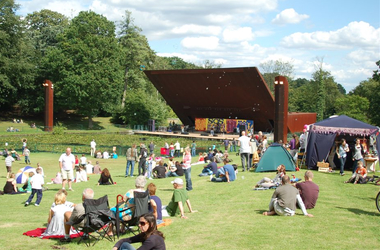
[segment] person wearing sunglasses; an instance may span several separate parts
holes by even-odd
[[[153,213],[148,213],[141,216],[139,220],[139,228],[141,233],[137,235],[132,237],[119,240],[114,246],[112,250],[135,250],[137,249],[130,244],[142,242],[142,245],[136,250],[162,250],[166,250],[165,242],[164,241],[165,237],[164,237],[163,233],[157,230],[156,219]]]

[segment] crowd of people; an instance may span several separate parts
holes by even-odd
[[[147,147],[143,142],[138,147],[134,144],[126,152],[126,164],[125,177],[132,177],[136,175],[134,167],[137,162],[138,171],[134,189],[128,190],[123,197],[124,205],[119,212],[115,207],[110,210],[123,221],[131,220],[136,206],[134,199],[134,192],[148,192],[150,196],[149,213],[145,214],[139,218],[140,233],[135,236],[120,240],[114,245],[114,249],[135,249],[130,245],[139,241],[145,249],[165,249],[165,238],[161,232],[157,230],[157,226],[165,223],[165,217],[174,216],[187,219],[186,209],[191,213],[198,212],[192,209],[188,193],[193,189],[191,174],[192,165],[204,164],[199,177],[208,176],[210,182],[224,182],[229,183],[237,180],[238,169],[237,164],[233,164],[228,154],[239,149],[242,171],[249,171],[260,156],[264,154],[268,146],[267,137],[261,133],[254,135],[242,131],[240,137],[236,140],[223,140],[224,151],[210,148],[209,153],[199,153],[198,161],[191,161],[195,154],[195,141],[189,146],[182,149],[179,142],[169,144],[165,143],[169,151],[169,158],[156,156],[154,143],[150,142]],[[76,204],[67,201],[67,189],[73,191],[72,182],[88,181],[88,175],[95,174],[100,174],[97,185],[116,185],[108,168],[101,169],[97,160],[94,167],[83,153],[80,158],[71,153],[71,148],[67,148],[65,153],[60,156],[59,161],[60,173],[51,181],[56,184],[61,183],[62,187],[55,196],[54,201],[49,212],[47,228],[42,236],[61,235],[61,242],[70,242],[72,235],[76,233],[74,229],[83,226],[83,221],[77,222],[85,211],[82,203]],[[316,206],[319,194],[319,186],[313,182],[313,172],[309,170],[304,173],[304,182],[293,183],[286,170],[284,165],[278,165],[276,175],[272,178],[265,177],[257,182],[255,189],[275,189],[271,198],[268,211],[262,213],[266,216],[274,215],[289,216],[295,216],[297,205],[305,216],[314,217],[308,211]],[[8,174],[6,184],[4,188],[10,194],[31,193],[25,203],[25,207],[30,205],[36,195],[35,207],[41,203],[45,183],[44,179],[43,168],[38,166],[35,174],[31,172],[22,191],[18,190],[11,164],[16,160],[12,156],[12,149],[5,159]],[[363,147],[357,139],[352,156],[354,163],[353,174],[346,183],[363,184],[374,179],[367,176],[367,171],[363,164]],[[165,206],[157,193],[157,186],[153,183],[147,184],[147,180],[159,179],[173,177],[173,192],[171,200]],[[345,140],[342,139],[335,151],[340,163],[339,167],[340,175],[344,176],[344,168],[347,154],[350,150]],[[304,135],[299,136],[293,135],[289,143],[284,143],[294,158],[300,150],[304,150]],[[30,153],[25,139],[22,150],[26,165],[30,163]],[[82,194],[82,200],[94,199],[94,191],[88,187]],[[90,153],[92,157],[98,158],[95,139],[90,144]],[[104,157],[105,150],[99,158],[106,159],[116,154],[115,148],[109,157]],[[108,234],[112,235],[115,227],[110,227]]]

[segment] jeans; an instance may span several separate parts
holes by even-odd
[[[355,160],[354,160],[353,164],[353,168],[352,173],[355,173],[357,168],[357,165],[358,161],[362,161],[364,165],[364,161],[362,157],[361,159]]]
[[[152,164],[150,164],[152,163],[148,164],[148,169],[147,178],[151,178],[152,176]]]
[[[166,173],[166,177],[178,177],[178,174],[175,172],[169,171]]]
[[[130,175],[131,177],[133,176],[135,161],[131,160],[127,160],[126,171],[125,177],[126,175],[126,177]],[[131,171],[129,175],[129,168],[131,165]]]
[[[175,150],[175,152],[178,158],[179,156],[180,158],[180,150]]]
[[[230,147],[230,152],[236,152],[236,145],[232,144]]]
[[[340,174],[344,173],[344,166],[346,161],[346,157],[342,158],[344,157],[340,157],[339,159],[340,165]]]
[[[186,182],[186,189],[187,191],[191,191],[193,188],[192,189],[191,173],[191,167],[187,169],[184,169],[184,171]]]
[[[213,171],[208,168],[205,168],[203,169],[201,174],[198,175],[200,176],[208,176],[213,174]]]
[[[240,154],[242,165],[242,169],[244,172],[246,168],[247,170],[249,169],[248,166],[249,153],[242,153]]]
[[[170,150],[170,157],[174,157],[174,154],[175,150]]]
[[[118,250],[135,250],[137,249],[133,247],[130,243],[126,242],[124,242],[119,248]]]
[[[227,178],[224,176],[222,177],[212,178],[211,181],[214,182],[227,182]]]
[[[145,175],[146,169],[146,158],[140,158],[139,164],[138,167],[138,171],[139,175]]]
[[[196,155],[196,150],[197,149],[193,148],[191,150],[191,155],[194,156]]]
[[[25,156],[25,161],[26,165],[28,162],[30,165],[30,161],[29,156]]]
[[[35,203],[36,204],[38,204],[39,205],[42,199],[43,194],[42,193],[42,189],[32,189],[32,192],[28,199],[26,203],[28,203],[29,204],[32,200],[33,199],[35,194],[37,193],[37,199]]]

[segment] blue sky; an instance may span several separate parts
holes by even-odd
[[[316,70],[317,58],[323,58],[323,68],[331,73],[337,82],[342,84],[348,92],[362,81],[370,78],[376,67],[375,62],[380,60],[380,0],[357,1],[353,0],[321,0],[317,1],[285,0],[242,0],[238,1],[226,0],[186,0],[180,1],[164,0],[52,0],[48,2],[44,0],[16,0],[21,6],[18,12],[22,16],[45,8],[62,13],[71,18],[81,11],[90,9],[105,16],[111,21],[120,21],[126,9],[131,11],[136,25],[143,29],[143,33],[147,38],[152,49],[162,56],[178,56],[187,61],[202,64],[206,59],[222,64],[222,67],[242,67],[255,66],[260,68],[260,64],[272,60],[280,60],[294,64],[294,77],[311,78],[312,73]]]

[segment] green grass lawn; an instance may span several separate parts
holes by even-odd
[[[197,177],[203,165],[192,166],[192,178],[194,190],[189,193],[191,204],[198,213],[188,214],[189,219],[172,218],[173,224],[161,229],[165,236],[167,249],[280,249],[380,249],[379,235],[380,215],[375,206],[375,198],[380,188],[371,184],[362,185],[343,184],[349,177],[349,171],[343,178],[337,173],[326,173],[314,172],[315,176],[314,181],[320,186],[320,195],[315,209],[308,211],[316,217],[312,218],[304,217],[299,209],[294,217],[266,217],[261,214],[267,209],[273,190],[253,191],[253,187],[263,176],[274,177],[274,173],[239,172],[237,180],[231,183],[210,183],[207,177]],[[52,249],[52,246],[65,247],[61,249],[85,249],[84,244],[77,245],[75,240],[69,244],[62,245],[56,240],[45,240],[23,236],[22,233],[40,227],[45,227],[49,210],[55,194],[61,185],[48,185],[49,190],[44,192],[40,207],[31,206],[23,207],[29,194],[0,196],[0,249]],[[95,198],[108,194],[111,207],[116,204],[116,194],[123,194],[134,186],[134,178],[124,178],[125,168],[125,157],[114,160],[100,160],[100,166],[109,168],[113,178],[117,182],[117,186],[96,186],[98,176],[90,175],[90,181],[73,184],[74,192],[69,192],[68,200],[77,203],[81,202],[81,192],[88,187],[95,189]],[[39,161],[44,168],[47,183],[59,171],[58,162],[59,154],[39,153],[31,153],[32,167]],[[165,206],[170,201],[173,189],[169,179],[152,180],[158,187],[157,193]],[[111,249],[114,243],[103,240],[96,244],[92,249]],[[5,185],[5,168],[0,169],[0,184]],[[12,165],[15,172],[25,165],[21,160]],[[232,156],[233,161],[240,165],[238,157]],[[303,178],[304,169],[295,176]]]

